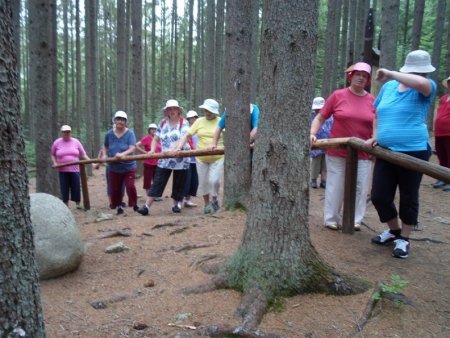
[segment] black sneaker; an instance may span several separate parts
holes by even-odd
[[[316,189],[318,188],[317,181],[313,179],[312,181],[311,179],[310,186],[311,188]]]
[[[180,213],[181,211],[181,210],[178,205],[174,205],[172,208],[172,211],[175,213]]]
[[[391,230],[386,230],[384,231],[378,235],[372,238],[371,241],[372,243],[380,245],[384,245],[393,241],[396,239],[396,236],[389,231]]]
[[[136,204],[134,207],[133,205],[133,209],[136,213],[137,212],[139,208]]]
[[[122,207],[123,206],[119,206],[118,208],[117,206],[117,215],[120,215],[124,213],[124,211]]]
[[[321,181],[320,186],[320,188],[326,189],[326,181]]]
[[[408,257],[409,249],[409,242],[406,240],[401,238],[394,240],[395,245],[394,249],[392,253],[392,256],[398,258],[406,258]]]
[[[220,207],[219,202],[218,200],[212,200],[211,203],[212,210],[215,214],[215,212],[219,211]]]
[[[137,212],[142,215],[145,216],[149,214],[149,210],[145,204],[143,207],[137,209]]]

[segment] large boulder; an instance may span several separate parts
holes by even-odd
[[[73,271],[78,267],[82,259],[84,252],[84,245],[81,239],[78,226],[69,208],[59,199],[51,195],[43,193],[30,193],[31,216],[31,220],[34,230],[34,238],[36,259],[41,279],[47,279],[57,277]]]

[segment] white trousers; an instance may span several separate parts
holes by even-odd
[[[198,160],[197,163],[197,170],[199,181],[199,190],[202,195],[218,196],[220,187],[220,182],[223,174],[224,164],[224,160],[223,158],[214,162],[210,163],[203,162]]]
[[[342,210],[344,194],[345,176],[345,167],[346,159],[341,157],[331,156],[326,155],[327,176],[327,180],[325,196],[324,217],[324,225],[342,225]],[[372,167],[372,160],[358,160],[358,169],[356,189],[355,214],[355,223],[361,224],[365,214],[367,202],[367,196],[369,185],[369,178]]]

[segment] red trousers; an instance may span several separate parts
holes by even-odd
[[[111,208],[114,209],[122,204],[122,197],[123,199],[122,190],[123,185],[125,182],[125,186],[128,197],[128,206],[131,207],[137,206],[137,193],[135,185],[135,170],[131,170],[123,173],[119,173],[111,171],[109,173],[109,180],[111,195]]]

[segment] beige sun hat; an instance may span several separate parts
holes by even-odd
[[[179,109],[182,112],[180,113],[184,113],[184,112],[183,108],[179,105],[178,101],[173,99],[168,99],[165,106],[163,109],[164,112],[169,108],[175,107]]]
[[[198,116],[197,112],[196,112],[192,110],[188,111],[188,112],[186,116],[187,119],[194,117],[198,117]]]
[[[429,53],[425,51],[421,50],[416,50],[409,53],[406,58],[405,63],[400,69],[400,72],[405,73],[417,73],[422,74],[434,72],[436,69],[431,63],[431,58]]]
[[[203,104],[199,106],[199,108],[207,110],[212,113],[219,115],[219,104],[216,100],[212,99],[206,99]]]
[[[157,129],[157,125],[154,123],[152,123],[148,125],[148,129]]]
[[[449,86],[450,76],[446,78],[447,79],[442,80],[442,84],[445,88],[449,89]]]
[[[68,125],[63,125],[61,128],[61,132],[70,131],[71,131],[71,127]]]
[[[312,108],[313,109],[322,109],[325,104],[325,99],[322,97],[316,97],[313,99]]]

